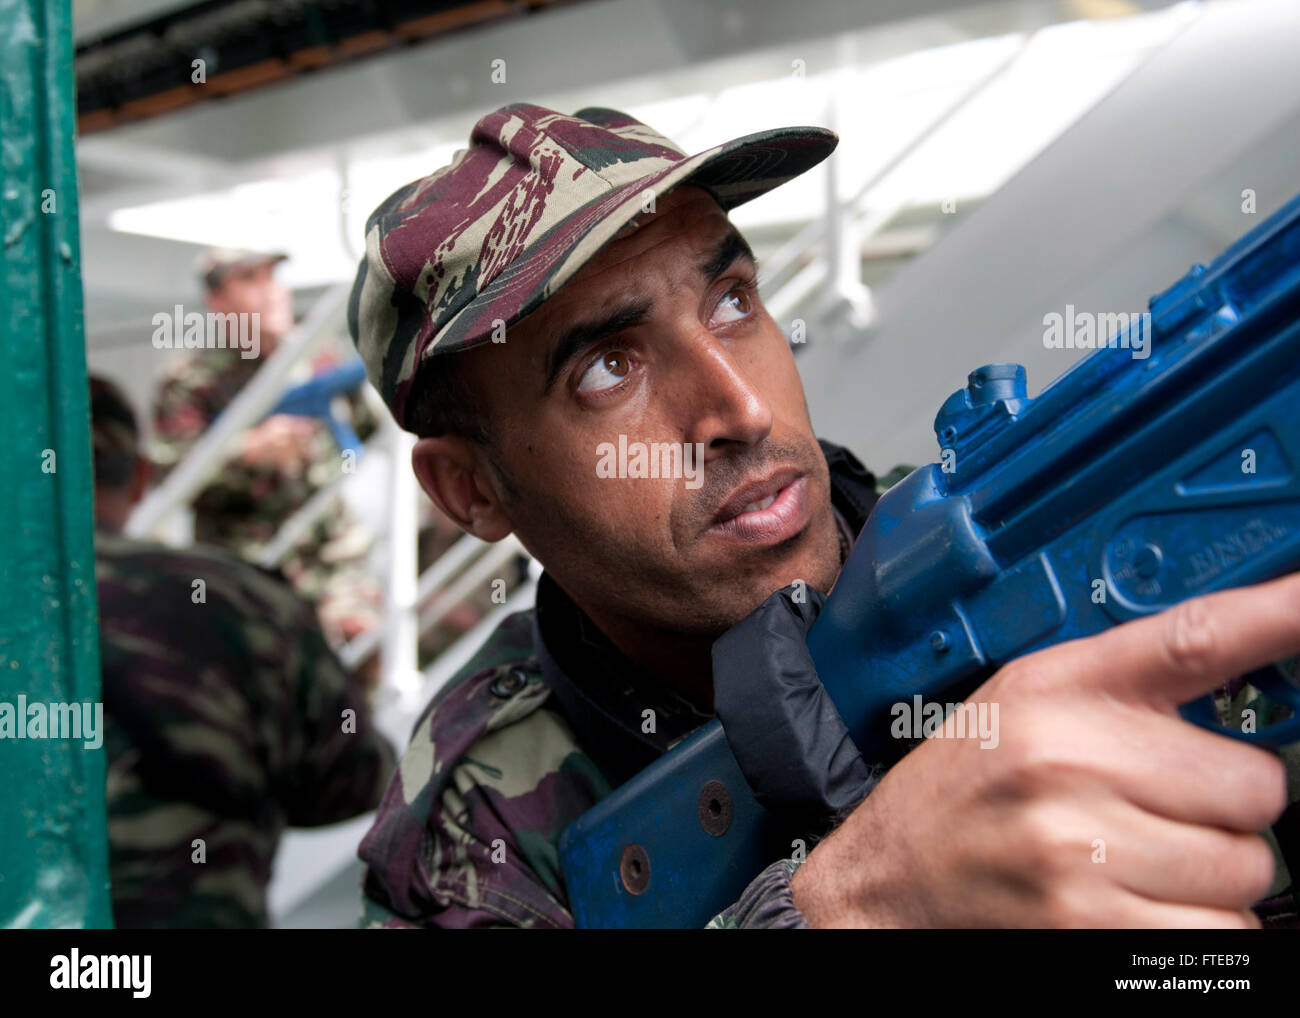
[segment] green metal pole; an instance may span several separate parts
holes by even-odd
[[[0,864],[0,925],[11,927],[111,927],[108,887],[104,751],[90,739],[53,738],[55,717],[47,705],[100,703],[92,523],[92,494],[74,145],[75,105],[70,0],[0,0],[0,228],[3,232],[0,290],[0,402],[4,414],[0,442],[0,736]],[[59,717],[64,735],[71,730],[70,711]]]

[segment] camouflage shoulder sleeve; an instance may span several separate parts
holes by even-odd
[[[294,691],[294,709],[300,734],[293,759],[287,760],[279,785],[279,796],[290,826],[311,827],[340,822],[376,807],[396,764],[393,748],[373,724],[368,704],[359,682],[352,678],[328,644],[313,615],[303,621],[302,638]],[[302,601],[302,611],[310,614],[310,608]]]
[[[153,440],[150,452],[151,457],[161,470],[169,469],[185,455],[210,424],[213,416],[206,397],[210,381],[208,372],[188,358],[169,367],[156,396],[153,420]]]
[[[185,456],[220,413],[246,383],[256,369],[255,362],[230,357],[226,350],[195,350],[167,367],[155,400],[153,415],[153,437],[149,455],[163,475]]]
[[[256,675],[261,687],[255,694],[259,703],[276,706],[275,726],[266,729],[266,757],[276,799],[290,827],[313,827],[342,821],[375,808],[393,768],[396,754],[373,724],[363,690],[328,645],[312,606],[296,594],[284,580],[213,549],[198,573],[209,572],[218,587],[218,595],[234,611],[225,625],[239,627],[243,644],[258,660],[274,664]],[[231,676],[233,680],[248,683],[250,677]],[[208,597],[212,597],[213,581],[208,582]]]
[[[440,693],[419,724],[388,788],[375,823],[363,841],[358,854],[367,865],[363,925],[374,926],[572,928],[558,863],[558,839],[568,824],[611,790],[590,758],[581,751],[562,716],[547,706],[550,690],[542,681],[531,643],[531,612],[510,616],[489,640],[484,652]]]
[[[391,753],[359,709],[354,730],[342,735],[338,713],[357,701],[340,664],[324,643],[311,609],[284,584],[231,556],[197,546],[181,551],[148,542],[96,533],[111,873],[114,908],[119,925],[265,925],[265,890],[278,837],[286,823],[308,823],[360,814],[377,803]],[[203,839],[206,858],[193,858],[195,838]]]
[[[781,859],[767,867],[749,884],[736,903],[726,909],[707,924],[706,929],[809,929],[807,921],[795,905],[791,888],[791,878],[801,863],[791,859]]]

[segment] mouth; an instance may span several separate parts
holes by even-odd
[[[808,479],[796,469],[787,468],[774,472],[766,478],[744,485],[736,490],[721,507],[707,533],[713,537],[755,546],[777,544],[797,535],[807,524],[809,519]]]

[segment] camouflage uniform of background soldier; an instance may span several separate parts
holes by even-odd
[[[147,470],[136,454],[136,424],[124,396],[106,382],[91,380],[96,489],[96,552],[102,660],[111,888],[115,922],[120,927],[258,927],[268,925],[266,891],[279,838],[286,826],[308,827],[341,821],[375,807],[392,768],[393,750],[372,727],[364,697],[326,644],[313,612],[283,581],[218,549],[197,546],[182,552],[117,534],[147,482]]]
[[[549,573],[542,573],[534,609],[509,616],[468,664],[438,693],[418,723],[359,855],[367,864],[363,921],[372,926],[567,928],[574,924],[559,865],[558,840],[568,825],[707,720],[692,703],[620,652]],[[804,171],[829,154],[824,131],[794,128],[752,135],[689,158],[649,127],[618,111],[594,108],[568,116],[521,102],[496,111],[476,123],[470,145],[449,165],[398,190],[372,214],[349,310],[349,323],[372,380],[402,427],[419,429],[412,408],[434,369],[419,370],[438,355],[480,343],[501,322],[512,324],[534,311],[637,214],[646,189],[658,195],[685,181],[707,188],[725,211]],[[822,441],[843,564],[880,491],[911,471],[901,466],[878,482],[847,449]],[[802,858],[772,862],[710,926],[792,928],[808,925],[794,903],[790,879]],[[1286,866],[1279,863],[1270,898],[1255,907],[1268,922],[1287,923],[1295,914]],[[1293,798],[1300,785],[1295,752],[1290,756]],[[642,729],[644,709],[652,709],[656,731]]]
[[[153,459],[164,476],[192,447],[253,376],[293,324],[288,292],[271,277],[272,265],[282,257],[218,250],[199,263],[210,307],[220,312],[260,312],[261,356],[245,358],[238,347],[167,353],[177,359],[167,367],[155,404]],[[316,420],[278,415],[251,429],[194,500],[196,540],[228,549],[253,562],[285,521],[314,494],[340,476],[344,459],[326,424]],[[372,543],[371,534],[339,498],[294,546],[279,566],[299,594],[315,605],[330,642],[336,646],[381,621],[381,591],[366,562]],[[374,420],[358,393],[345,401],[359,435],[364,439],[375,428]],[[293,455],[258,455],[249,442],[278,429],[280,448],[289,447]],[[325,370],[338,356],[325,355],[312,366]]]

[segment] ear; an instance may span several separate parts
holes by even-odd
[[[441,510],[466,532],[490,543],[500,540],[512,532],[513,524],[504,508],[489,474],[489,467],[480,449],[468,440],[455,436],[440,436],[420,439],[412,449],[412,465],[424,491]]]

